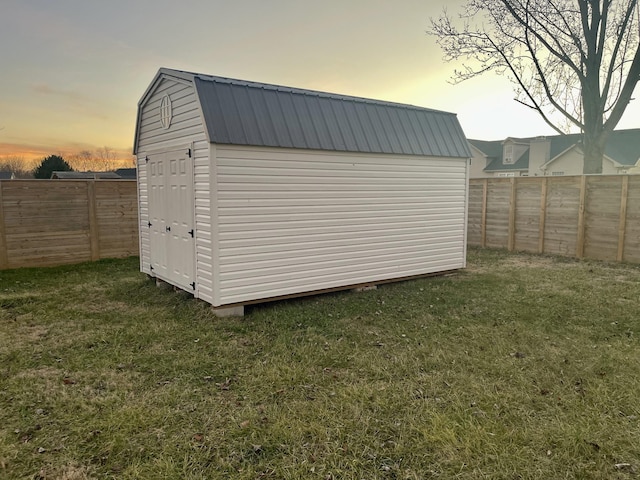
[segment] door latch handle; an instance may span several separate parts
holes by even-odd
[[[166,226],[165,228],[166,232],[170,232],[171,231],[171,227],[170,226]]]

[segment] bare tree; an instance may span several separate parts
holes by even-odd
[[[17,178],[28,178],[32,176],[31,171],[24,157],[17,155],[9,155],[7,156],[0,157],[0,171],[9,172],[13,174]]]
[[[429,34],[435,35],[447,61],[467,60],[462,69],[454,71],[454,82],[460,82],[491,71],[506,75],[515,85],[516,101],[538,112],[547,124],[560,134],[577,129],[583,133],[584,173],[601,173],[604,151],[608,138],[620,120],[631,99],[635,87],[640,78],[639,16],[637,0],[468,0],[457,23],[445,12],[437,19],[432,19]]]
[[[96,150],[96,156],[97,162],[101,165],[103,170],[108,171],[115,170],[118,166],[118,160],[116,152],[112,148],[105,146]]]
[[[69,156],[68,163],[77,171],[112,171],[119,167],[123,162],[123,160],[119,159],[115,150],[107,146],[105,146],[94,151],[84,150]]]
[[[75,154],[69,156],[67,161],[72,168],[76,171],[90,171],[94,168],[95,160],[93,152],[87,150],[83,150]]]

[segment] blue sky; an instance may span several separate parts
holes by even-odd
[[[445,4],[453,12],[462,0],[325,0],[321,2],[306,0],[169,1],[165,0],[4,0],[0,6],[0,156],[18,154],[29,158],[54,153],[70,154],[82,150],[108,146],[127,156],[131,152],[138,101],[160,66],[229,77],[387,100],[456,112],[468,137],[491,140],[514,136],[533,136],[553,133],[534,113],[514,103],[510,84],[504,77],[488,76],[452,87],[447,81],[455,66],[442,63],[442,55],[434,40],[425,34],[430,18],[438,15]],[[619,128],[640,128],[640,105],[631,104]]]

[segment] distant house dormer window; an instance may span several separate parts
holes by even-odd
[[[160,107],[160,119],[162,126],[166,129],[170,128],[172,117],[172,106],[171,101],[169,95],[165,95],[162,99]]]
[[[513,145],[505,145],[504,148],[503,160],[503,164],[509,164],[509,165],[514,163],[513,152]]]

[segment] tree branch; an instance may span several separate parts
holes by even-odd
[[[541,66],[533,46],[531,43],[529,36],[529,30],[525,30],[525,36],[526,44],[531,58],[533,62],[548,100],[553,106],[555,108],[571,122],[580,128],[583,126],[581,122],[573,117],[573,115],[569,114],[556,100],[554,95],[551,91],[545,74]]]
[[[520,104],[536,111],[542,117],[544,122],[560,135],[565,135],[565,133],[552,122],[548,118],[544,112],[536,105],[530,105],[516,98],[513,100]]]
[[[622,23],[619,28],[619,34],[611,55],[612,61],[610,62],[602,92],[602,98],[606,100],[608,98],[613,75],[617,68],[615,60],[618,56],[623,39],[625,37],[624,32],[626,31],[627,27],[637,3],[637,0],[631,0],[626,12]],[[624,63],[621,63],[620,68],[623,68]],[[619,98],[619,91],[616,97]]]
[[[634,90],[640,78],[640,45],[636,50],[633,60],[617,102],[611,112],[610,116],[604,123],[604,129],[609,131],[613,130],[620,120],[630,100]]]
[[[559,59],[564,63],[574,70],[574,71],[579,77],[582,76],[582,71],[578,68],[570,57],[562,52],[557,50],[543,37],[532,28],[519,14],[512,6],[509,0],[500,0],[502,4],[506,7],[516,21],[524,28],[525,32],[531,32],[537,40],[541,42],[544,46],[551,54]],[[553,38],[554,37],[549,31],[545,31]],[[547,27],[542,26],[543,30]]]

